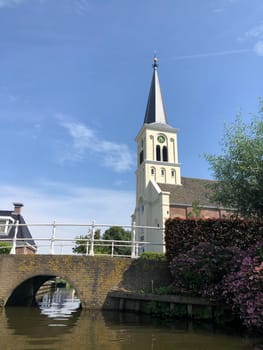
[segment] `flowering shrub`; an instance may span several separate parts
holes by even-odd
[[[234,259],[229,273],[223,281],[223,295],[226,300],[232,307],[233,311],[238,313],[240,318],[245,326],[250,329],[255,329],[263,331],[263,251],[263,242],[258,242],[255,246],[250,248],[248,251],[244,251]]]
[[[246,250],[234,247],[228,248],[217,246],[207,242],[202,242],[185,253],[181,253],[171,261],[170,266],[171,272],[174,280],[173,285],[174,293],[187,295],[208,297],[218,301],[223,301],[230,305],[234,313],[239,316],[244,326],[250,329],[262,332],[263,328],[263,240],[255,244]]]
[[[219,297],[221,294],[221,283],[224,276],[229,271],[233,256],[236,255],[237,248],[226,248],[214,245],[207,242],[201,242],[186,253],[182,253],[175,257],[170,264],[171,272],[174,278],[174,282],[173,285],[175,293],[209,297]]]

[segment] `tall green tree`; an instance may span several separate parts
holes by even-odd
[[[222,155],[219,156],[206,154],[205,156],[209,163],[214,176],[217,181],[212,185],[213,195],[212,199],[225,207],[236,209],[238,214],[245,216],[252,216],[263,217],[263,102],[261,101],[258,115],[252,117],[250,122],[246,124],[242,120],[239,114],[234,123],[225,128],[225,134],[222,140]]]
[[[114,226],[104,231],[103,238],[105,240],[129,241],[131,241],[131,232],[126,230],[121,227],[118,226]],[[115,243],[114,248],[114,254],[123,255],[130,255],[131,253],[131,247],[126,245],[128,244],[124,242],[118,242],[120,243]],[[111,247],[107,247],[107,253],[111,254]]]
[[[76,236],[75,247],[71,248],[74,253],[82,254],[86,254],[87,248],[87,241],[90,241],[92,237],[92,234],[90,229],[89,232],[87,235],[81,235],[77,237]],[[99,229],[95,231],[94,239],[100,239],[101,233]],[[94,252],[96,253],[100,252],[100,248],[99,246],[95,246],[94,248]]]
[[[121,227],[117,226],[113,226],[108,229],[101,235],[101,231],[96,229],[94,239],[97,240],[102,239],[102,243],[94,241],[94,254],[111,254],[112,250],[112,246],[111,242],[112,240],[119,241],[114,243],[114,255],[131,255],[131,247],[126,245],[128,244],[123,241],[131,241],[131,232],[126,230]],[[92,237],[90,230],[87,235],[83,235],[76,237],[75,247],[73,247],[72,252],[80,254],[86,254],[87,246],[87,241],[90,241]]]

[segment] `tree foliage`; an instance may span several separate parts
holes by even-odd
[[[94,254],[111,254],[112,250],[112,246],[111,241],[115,240],[121,242],[114,242],[114,255],[131,255],[131,249],[130,244],[125,243],[124,241],[131,241],[131,232],[125,230],[121,227],[117,226],[113,226],[108,229],[101,235],[100,229],[95,231],[94,242]],[[90,230],[87,235],[83,235],[76,237],[75,247],[72,249],[74,253],[82,254],[86,254],[87,246],[87,241],[91,242],[92,234]]]
[[[0,254],[9,254],[11,250],[12,247],[10,243],[6,242],[0,242]]]
[[[77,237],[76,236],[75,247],[71,250],[75,253],[82,254],[86,254],[87,248],[87,242],[91,240],[92,234],[90,229],[89,232],[87,235],[81,235]],[[100,234],[101,236],[100,230],[96,230],[95,232],[94,239],[100,239]],[[95,252],[97,252],[98,248],[99,247],[95,247]]]
[[[106,240],[128,241],[131,241],[131,232],[127,230],[125,230],[121,227],[117,226],[113,226],[106,230],[103,235],[103,239]],[[131,254],[131,250],[130,246],[127,246],[127,244],[123,242],[124,243],[118,242],[120,243],[116,243],[116,246],[114,250],[114,253],[120,255],[129,255]],[[108,253],[112,252],[111,251],[111,247],[108,247]]]
[[[209,163],[215,178],[217,181],[212,185],[213,193],[213,200],[225,207],[231,208],[235,208],[240,215],[247,216],[253,215],[263,217],[263,102],[261,101],[258,115],[253,117],[250,123],[247,124],[243,122],[240,115],[236,118],[235,122],[226,128],[225,134],[222,140],[222,155],[218,156],[206,154],[205,156]]]

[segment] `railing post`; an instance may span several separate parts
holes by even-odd
[[[114,241],[112,241],[111,244],[111,255],[113,258],[114,254]]]
[[[63,255],[64,246],[64,242],[62,241],[60,249],[60,255]]]
[[[95,229],[95,221],[92,221],[92,225],[91,238],[91,243],[89,255],[92,256],[94,256],[94,245]]]
[[[56,230],[56,222],[54,219],[52,226],[51,242],[50,247],[50,254],[54,255],[55,253],[54,249],[54,245]]]
[[[136,243],[135,245],[136,237],[135,222],[133,219],[132,224],[132,229],[131,236],[132,234],[131,241],[132,241],[131,258],[136,258]]]
[[[136,243],[136,246],[135,255],[137,259],[139,255],[139,245],[140,244]]]
[[[18,228],[19,222],[18,219],[15,224],[15,231],[13,239],[13,243],[12,248],[10,252],[10,254],[11,254],[15,255],[16,253],[16,241],[18,232]]]
[[[87,237],[86,246],[86,255],[89,255],[89,241]]]

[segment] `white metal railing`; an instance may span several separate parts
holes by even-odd
[[[54,219],[53,223],[21,224],[18,221],[12,224],[8,224],[9,228],[14,227],[14,234],[12,238],[7,235],[1,235],[0,242],[8,242],[10,245],[10,254],[16,254],[19,249],[30,249],[37,254],[61,254],[88,255],[92,256],[97,255],[105,255],[137,258],[141,252],[147,250],[164,252],[163,233],[164,229],[159,227],[143,226],[138,226],[133,223],[130,225],[121,225],[95,224],[94,220],[91,224],[58,223]],[[120,240],[115,240],[95,239],[96,229],[110,228],[111,227],[118,227],[130,230],[131,234],[131,239],[126,241]],[[136,234],[141,230],[150,232],[151,236],[154,235],[159,237],[159,243],[155,243],[156,239],[145,241],[136,240]],[[18,229],[23,226],[31,227],[32,238],[18,238]],[[82,253],[74,252],[73,249],[77,247]],[[84,236],[88,234],[89,238],[80,238],[80,236]],[[0,228],[7,225],[0,224]],[[1,247],[0,249],[5,249],[5,246]],[[122,251],[126,248],[125,252]],[[45,232],[42,232],[44,228]]]

